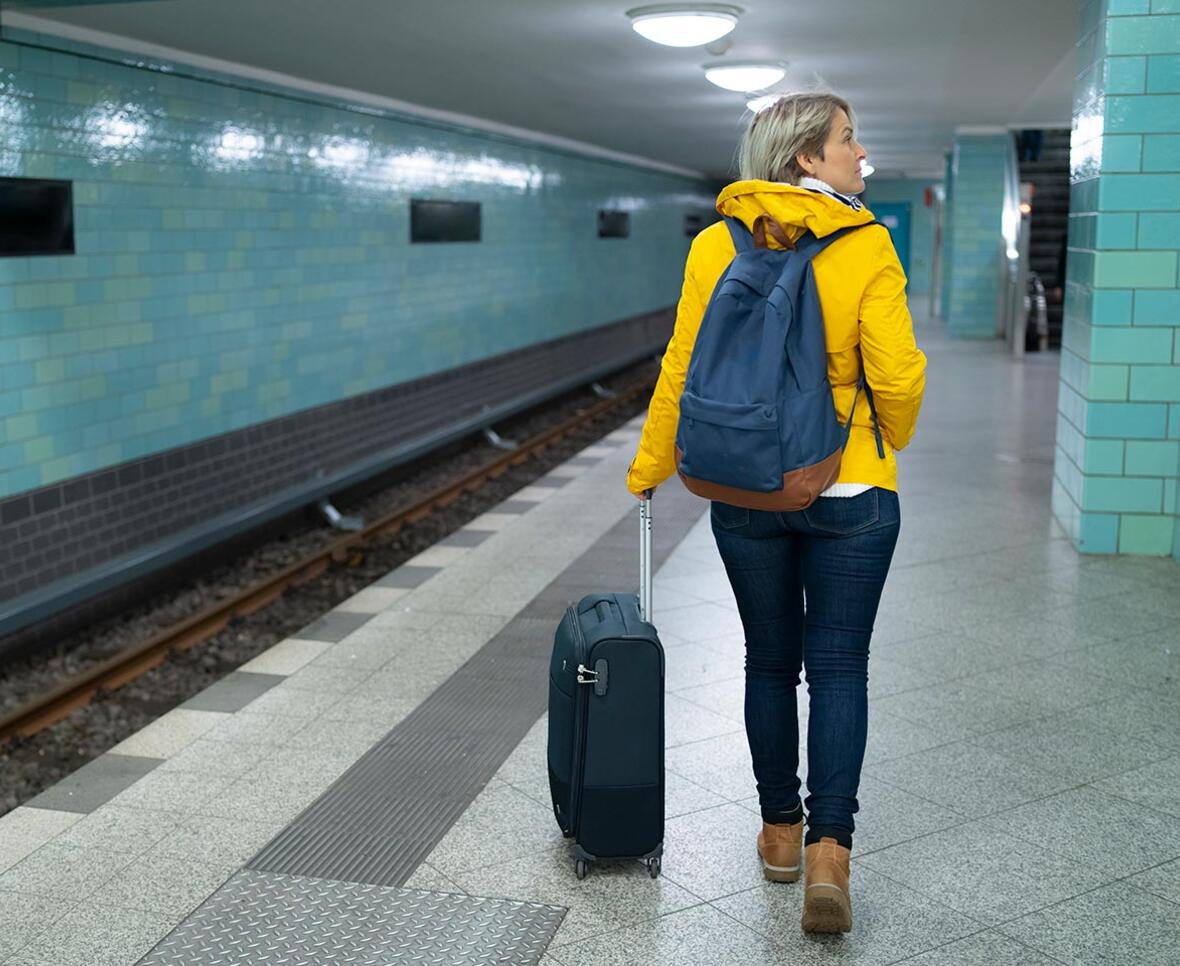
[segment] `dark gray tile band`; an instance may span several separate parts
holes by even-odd
[[[533,481],[530,485],[546,488],[557,489],[565,486],[575,477],[550,476],[552,475],[539,478]]]
[[[462,547],[472,547],[477,546],[493,535],[496,531],[464,528],[453,532],[437,543],[441,546]]]
[[[341,611],[331,611],[291,636],[301,639],[333,643],[337,643],[349,634],[358,629],[371,619],[372,615]]]
[[[554,632],[566,603],[592,591],[631,591],[638,580],[638,514],[629,513],[556,578],[524,609],[248,863],[249,869],[392,886],[402,885],[474,799],[546,709],[548,660]],[[660,489],[653,532],[653,559],[658,568],[704,511],[707,505],[674,482]]]
[[[252,672],[235,671],[218,681],[180,705],[183,709],[194,710],[234,713],[285,679],[285,676]]]
[[[440,572],[443,568],[411,565],[403,565],[374,583],[382,587],[411,589],[419,586],[431,577]]]
[[[107,753],[90,762],[26,803],[26,807],[49,809],[82,813],[92,812],[132,785],[140,778],[149,773],[162,763],[162,759]]]
[[[539,502],[520,499],[511,499],[502,502],[496,506],[494,512],[508,514],[521,514],[526,512],[536,506]]]
[[[245,870],[237,873],[140,961],[138,966],[228,966],[233,963],[254,966],[289,966],[317,964],[445,964],[449,966],[492,966],[496,964],[536,965],[561,924],[564,909],[539,904],[368,885]]]

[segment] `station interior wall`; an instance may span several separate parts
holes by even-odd
[[[502,135],[325,99],[182,65],[146,60],[27,32],[6,31],[0,46],[0,175],[73,181],[76,255],[0,258],[0,498],[302,410],[669,306],[676,301],[689,244],[685,215],[712,209],[713,183]],[[477,243],[409,243],[410,198],[481,202],[483,239]],[[597,217],[600,209],[629,211],[630,238],[598,238]]]

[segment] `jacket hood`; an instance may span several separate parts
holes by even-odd
[[[809,229],[816,237],[821,238],[843,227],[865,224],[873,220],[874,216],[865,206],[857,210],[826,194],[786,183],[758,180],[732,182],[717,197],[716,210],[724,216],[736,217],[752,231],[755,220],[761,215],[768,214],[781,225],[792,242]]]

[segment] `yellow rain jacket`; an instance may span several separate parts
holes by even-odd
[[[857,483],[897,490],[895,451],[904,448],[913,436],[924,389],[926,357],[916,346],[905,294],[906,280],[887,229],[874,226],[845,236],[814,257],[813,266],[826,332],[829,377],[840,422],[846,424],[862,367],[874,397],[886,458],[878,456],[869,407],[862,391],[856,405],[854,423],[841,462],[839,483]],[[663,482],[676,472],[674,451],[680,400],[694,343],[707,303],[719,278],[736,253],[728,228],[721,220],[698,233],[691,246],[673,334],[667,346],[638,449],[627,476],[628,489],[636,495]],[[715,207],[722,215],[736,217],[752,230],[756,217],[766,213],[779,222],[793,242],[808,229],[820,238],[844,226],[869,223],[874,217],[868,209],[856,210],[826,194],[784,183],[753,180],[733,183],[720,193]],[[781,247],[768,236],[770,247]]]

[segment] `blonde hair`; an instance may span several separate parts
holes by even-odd
[[[797,162],[798,153],[806,153],[823,158],[823,148],[837,111],[842,109],[855,126],[854,114],[847,100],[829,92],[785,94],[772,104],[755,114],[744,134],[739,149],[739,170],[741,180],[766,180],[796,184],[806,173]]]

